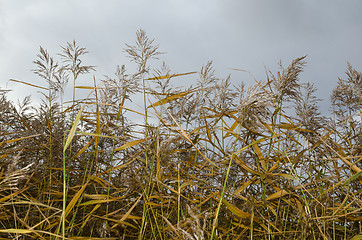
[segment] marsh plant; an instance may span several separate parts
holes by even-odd
[[[29,96],[15,104],[7,98],[8,89],[0,91],[0,239],[361,239],[362,225],[362,154],[361,111],[362,74],[348,64],[345,78],[340,78],[331,95],[331,116],[323,116],[320,112],[315,88],[312,84],[299,82],[306,63],[306,56],[295,59],[286,67],[281,64],[277,73],[267,72],[266,81],[255,80],[255,84],[249,86],[228,76],[224,79],[216,78],[211,60],[198,70],[175,74],[164,62],[158,70],[151,66],[160,56],[159,46],[140,29],[135,44],[126,44],[124,52],[136,66],[136,72],[129,74],[125,65],[116,66],[115,73],[97,80],[92,74],[96,69],[93,65],[84,65],[84,55],[89,53],[74,41],[63,46],[54,58],[41,46],[33,72],[45,81],[43,85],[12,79],[17,84],[36,89],[42,94],[43,100],[39,105],[33,105]],[[194,80],[192,86],[176,87],[173,80],[182,78]],[[63,99],[66,87],[73,89],[72,99]],[[90,80],[86,86],[76,83],[80,75]],[[134,103],[135,99],[144,99],[141,109]],[[88,92],[88,97],[80,98],[79,90]],[[67,87],[69,80],[74,84]]]

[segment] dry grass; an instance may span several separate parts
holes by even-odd
[[[127,74],[125,66],[117,67],[115,74],[88,86],[76,86],[77,77],[95,70],[93,66],[82,65],[82,56],[88,52],[74,42],[62,47],[59,64],[41,47],[34,72],[46,81],[47,86],[38,86],[18,80],[12,80],[41,90],[45,101],[39,106],[32,106],[28,97],[17,106],[6,98],[6,91],[1,89],[0,110],[1,131],[0,146],[0,239],[263,239],[361,239],[362,225],[362,164],[361,103],[362,75],[348,64],[347,79],[340,79],[331,97],[333,106],[332,119],[320,115],[313,85],[299,83],[299,76],[305,64],[305,57],[298,58],[285,68],[280,64],[280,71],[274,74],[269,72],[266,81],[257,81],[254,86],[232,86],[230,78],[219,80],[214,75],[211,61],[197,73],[175,74],[164,64],[160,70],[152,69],[148,62],[159,55],[158,46],[140,29],[135,46],[127,45],[125,51],[138,66],[136,74]],[[172,87],[173,78],[198,78],[196,85],[183,89]],[[73,101],[63,102],[63,93],[69,78],[73,80]],[[131,109],[131,100],[140,95],[144,96],[143,109]],[[89,89],[90,93],[87,99],[76,99],[76,89]],[[141,120],[130,118],[130,114],[138,115]]]

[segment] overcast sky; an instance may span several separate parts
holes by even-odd
[[[330,93],[335,86],[339,77],[344,77],[348,60],[358,71],[362,71],[362,0],[198,0],[40,0],[0,0],[0,87],[4,88],[10,78],[17,79],[45,86],[44,82],[31,72],[40,45],[54,55],[60,51],[60,46],[74,40],[82,47],[86,47],[90,51],[85,63],[97,66],[96,78],[101,78],[103,74],[112,75],[117,65],[125,64],[130,65],[122,50],[126,43],[134,44],[136,31],[141,28],[145,30],[150,38],[155,38],[160,45],[160,50],[168,53],[160,57],[176,72],[198,71],[209,60],[214,60],[215,73],[220,77],[226,77],[230,72],[233,83],[237,84],[243,81],[251,83],[252,79],[247,73],[231,71],[227,68],[236,68],[248,70],[259,80],[265,79],[265,67],[275,72],[278,68],[279,59],[286,66],[295,58],[307,55],[307,66],[301,76],[301,82],[313,82],[318,89],[318,97],[324,99],[322,106],[323,113],[328,110]],[[7,87],[14,90],[9,96],[13,98],[22,97],[31,92],[30,87],[9,82]],[[188,77],[189,81],[195,81],[196,77]]]

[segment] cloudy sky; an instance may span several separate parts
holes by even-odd
[[[23,97],[32,91],[29,87],[7,82],[11,78],[42,85],[47,85],[29,70],[34,68],[33,62],[36,58],[40,45],[54,55],[60,51],[60,46],[74,40],[82,47],[86,47],[90,51],[84,63],[97,66],[96,78],[100,78],[104,75],[112,75],[117,65],[125,64],[131,66],[123,51],[125,43],[132,44],[135,40],[135,34],[138,29],[144,29],[150,38],[155,38],[160,45],[160,50],[168,53],[160,57],[176,72],[198,71],[208,60],[213,60],[216,73],[219,77],[226,77],[230,72],[233,83],[237,84],[242,81],[252,83],[252,78],[246,73],[229,70],[230,67],[248,70],[259,80],[265,79],[265,67],[274,72],[278,69],[279,59],[286,66],[295,58],[307,55],[307,65],[301,77],[301,82],[313,82],[318,89],[318,97],[324,99],[322,106],[323,113],[328,110],[330,93],[335,86],[339,77],[344,77],[348,60],[358,71],[362,71],[362,1],[358,0],[198,0],[40,0],[0,0],[0,85],[2,89],[6,87],[14,90],[9,96],[13,98]],[[86,85],[86,80],[78,85]],[[189,81],[196,81],[190,76]]]

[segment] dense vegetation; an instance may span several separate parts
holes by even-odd
[[[57,60],[41,47],[33,72],[46,81],[43,87],[19,80],[10,80],[20,85],[39,90],[44,98],[40,106],[34,106],[28,96],[17,105],[7,99],[7,90],[1,90],[0,109],[0,239],[249,239],[361,239],[362,225],[362,137],[361,130],[362,74],[348,64],[345,78],[340,78],[331,95],[331,117],[321,116],[313,85],[300,83],[299,76],[305,64],[305,57],[296,58],[288,67],[281,66],[277,73],[267,72],[267,81],[255,81],[255,85],[248,87],[243,84],[233,86],[230,78],[216,79],[211,61],[196,72],[173,74],[164,63],[158,71],[150,66],[150,60],[159,57],[158,46],[140,30],[135,45],[126,45],[125,52],[137,66],[136,74],[128,74],[124,66],[117,67],[115,75],[99,80],[91,76],[96,67],[83,65],[82,58],[88,52],[73,42],[63,46]],[[175,87],[172,83],[175,78],[195,78],[195,85],[183,88]],[[69,79],[73,84],[73,99],[65,103],[63,95]],[[143,110],[133,109],[131,99],[143,97]],[[80,75],[91,78],[90,86],[76,86]],[[88,98],[76,99],[79,89],[90,92]]]

